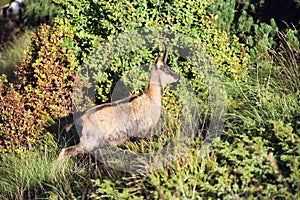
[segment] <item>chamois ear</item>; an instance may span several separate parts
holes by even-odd
[[[156,58],[155,66],[157,69],[161,68],[164,64],[160,56],[158,56],[157,60]]]

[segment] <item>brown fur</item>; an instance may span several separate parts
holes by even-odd
[[[150,129],[154,127],[159,120],[161,111],[161,104],[163,92],[163,88],[168,84],[177,81],[179,77],[176,73],[172,72],[166,63],[167,59],[167,49],[164,53],[163,62],[159,57],[157,60],[152,70],[151,69],[149,84],[147,88],[142,94],[134,96],[118,101],[95,106],[85,111],[83,115],[74,122],[82,127],[82,135],[80,139],[80,143],[78,145],[63,149],[58,157],[58,161],[62,162],[65,158],[93,151],[106,145],[114,145],[122,143],[131,137],[146,137]]]

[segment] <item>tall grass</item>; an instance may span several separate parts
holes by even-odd
[[[53,164],[53,156],[46,150],[43,152],[38,151],[32,152],[28,151],[21,154],[20,155],[12,154],[9,156],[2,156],[3,161],[0,167],[0,174],[1,190],[2,196],[9,196],[13,197],[16,196],[23,197],[25,192],[30,190],[30,188],[36,188],[40,186],[44,181],[50,181],[54,179],[55,175]]]
[[[25,150],[20,153],[8,153],[1,156],[2,161],[0,165],[0,199],[29,199],[57,197],[64,199],[68,198],[73,193],[69,191],[74,177],[72,173],[74,169],[73,163],[70,160],[60,167],[57,166],[55,161],[57,157],[54,147],[50,147],[48,148],[31,150]],[[78,171],[77,175],[81,175]]]
[[[32,31],[30,30],[25,30],[25,32],[18,37],[14,43],[7,44],[6,43],[4,47],[0,48],[0,73],[2,74],[6,74],[9,80],[14,82],[15,77],[14,76],[14,71],[21,62],[22,59],[26,57],[25,52],[26,48],[30,45],[32,35]]]
[[[300,36],[298,31],[291,29],[285,34],[280,32],[278,33],[280,45],[278,50],[271,51],[271,53],[274,58],[275,63],[277,66],[277,71],[278,85],[287,92],[295,92],[299,91],[300,85],[300,40],[299,42]]]

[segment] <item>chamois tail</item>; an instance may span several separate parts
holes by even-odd
[[[75,156],[79,154],[82,154],[87,153],[86,149],[84,147],[80,142],[78,145],[73,146],[66,148],[62,149],[58,157],[57,162],[61,164],[62,162],[63,164],[64,160],[68,158],[68,157]]]

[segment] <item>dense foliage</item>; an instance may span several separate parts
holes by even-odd
[[[43,143],[49,139],[42,137],[45,133],[44,129],[47,123],[51,122],[51,118],[57,118],[67,116],[71,111],[71,101],[70,96],[75,74],[75,70],[78,65],[74,51],[71,46],[66,47],[64,43],[65,38],[71,45],[74,34],[71,29],[67,29],[67,25],[62,21],[57,21],[58,25],[54,28],[46,25],[40,27],[39,31],[33,36],[31,46],[28,50],[27,56],[16,73],[20,81],[19,83],[14,85],[10,84],[8,86],[5,76],[2,76],[1,87],[1,107],[0,105],[1,115],[0,120],[1,124],[0,128],[1,140],[1,151],[25,147],[30,147],[37,143]]]
[[[159,170],[137,175],[123,173],[87,159],[76,160],[75,164],[68,162],[67,166],[76,169],[75,171],[62,170],[63,175],[47,177],[35,182],[31,181],[28,187],[20,185],[22,191],[10,186],[17,183],[19,179],[10,179],[6,181],[3,175],[5,171],[23,172],[23,168],[13,159],[22,159],[23,152],[18,158],[8,153],[2,157],[3,163],[0,181],[4,183],[0,188],[0,196],[19,198],[26,195],[23,190],[29,190],[28,194],[50,198],[133,199],[195,199],[199,198],[222,199],[294,199],[300,198],[299,162],[300,158],[299,103],[300,87],[299,58],[300,52],[299,31],[295,29],[287,29],[278,33],[278,26],[275,20],[261,22],[254,13],[265,2],[255,3],[248,1],[236,14],[238,4],[234,0],[224,1],[130,1],[54,0],[63,10],[61,16],[55,20],[53,26],[42,25],[34,36],[26,58],[17,71],[20,83],[12,85],[2,75],[0,85],[0,132],[1,152],[21,149],[30,154],[26,149],[41,149],[44,143],[50,145],[58,131],[47,128],[71,113],[71,96],[76,70],[85,64],[103,57],[92,57],[101,50],[93,48],[103,41],[114,41],[116,36],[143,27],[161,29],[168,29],[186,36],[201,46],[211,59],[207,64],[214,63],[227,94],[227,112],[222,133],[214,142],[214,147],[208,155],[202,156],[201,147],[209,121],[210,108],[205,77],[175,51],[170,56],[169,64],[187,80],[195,94],[200,108],[201,124],[198,137],[193,140],[191,148],[178,159]],[[113,88],[120,79],[131,86],[134,91],[140,91],[145,87],[148,73],[140,67],[153,62],[160,47],[155,45],[151,48],[142,48],[128,54],[114,57],[101,76],[95,78],[99,83],[96,91],[98,103],[110,100]],[[160,147],[176,133],[164,131],[159,139],[126,142],[122,147],[134,152]],[[168,119],[175,123],[178,110],[176,95],[167,89],[164,100],[164,109],[169,112]],[[37,150],[25,158],[35,160]],[[19,177],[30,181],[30,168],[27,176]],[[133,75],[135,81],[125,79],[128,75]],[[50,169],[37,168],[43,174]],[[56,146],[50,152],[55,155]],[[53,159],[50,155],[49,161],[42,161],[51,163]],[[10,171],[9,165],[17,165]],[[37,180],[35,175],[32,180]]]

